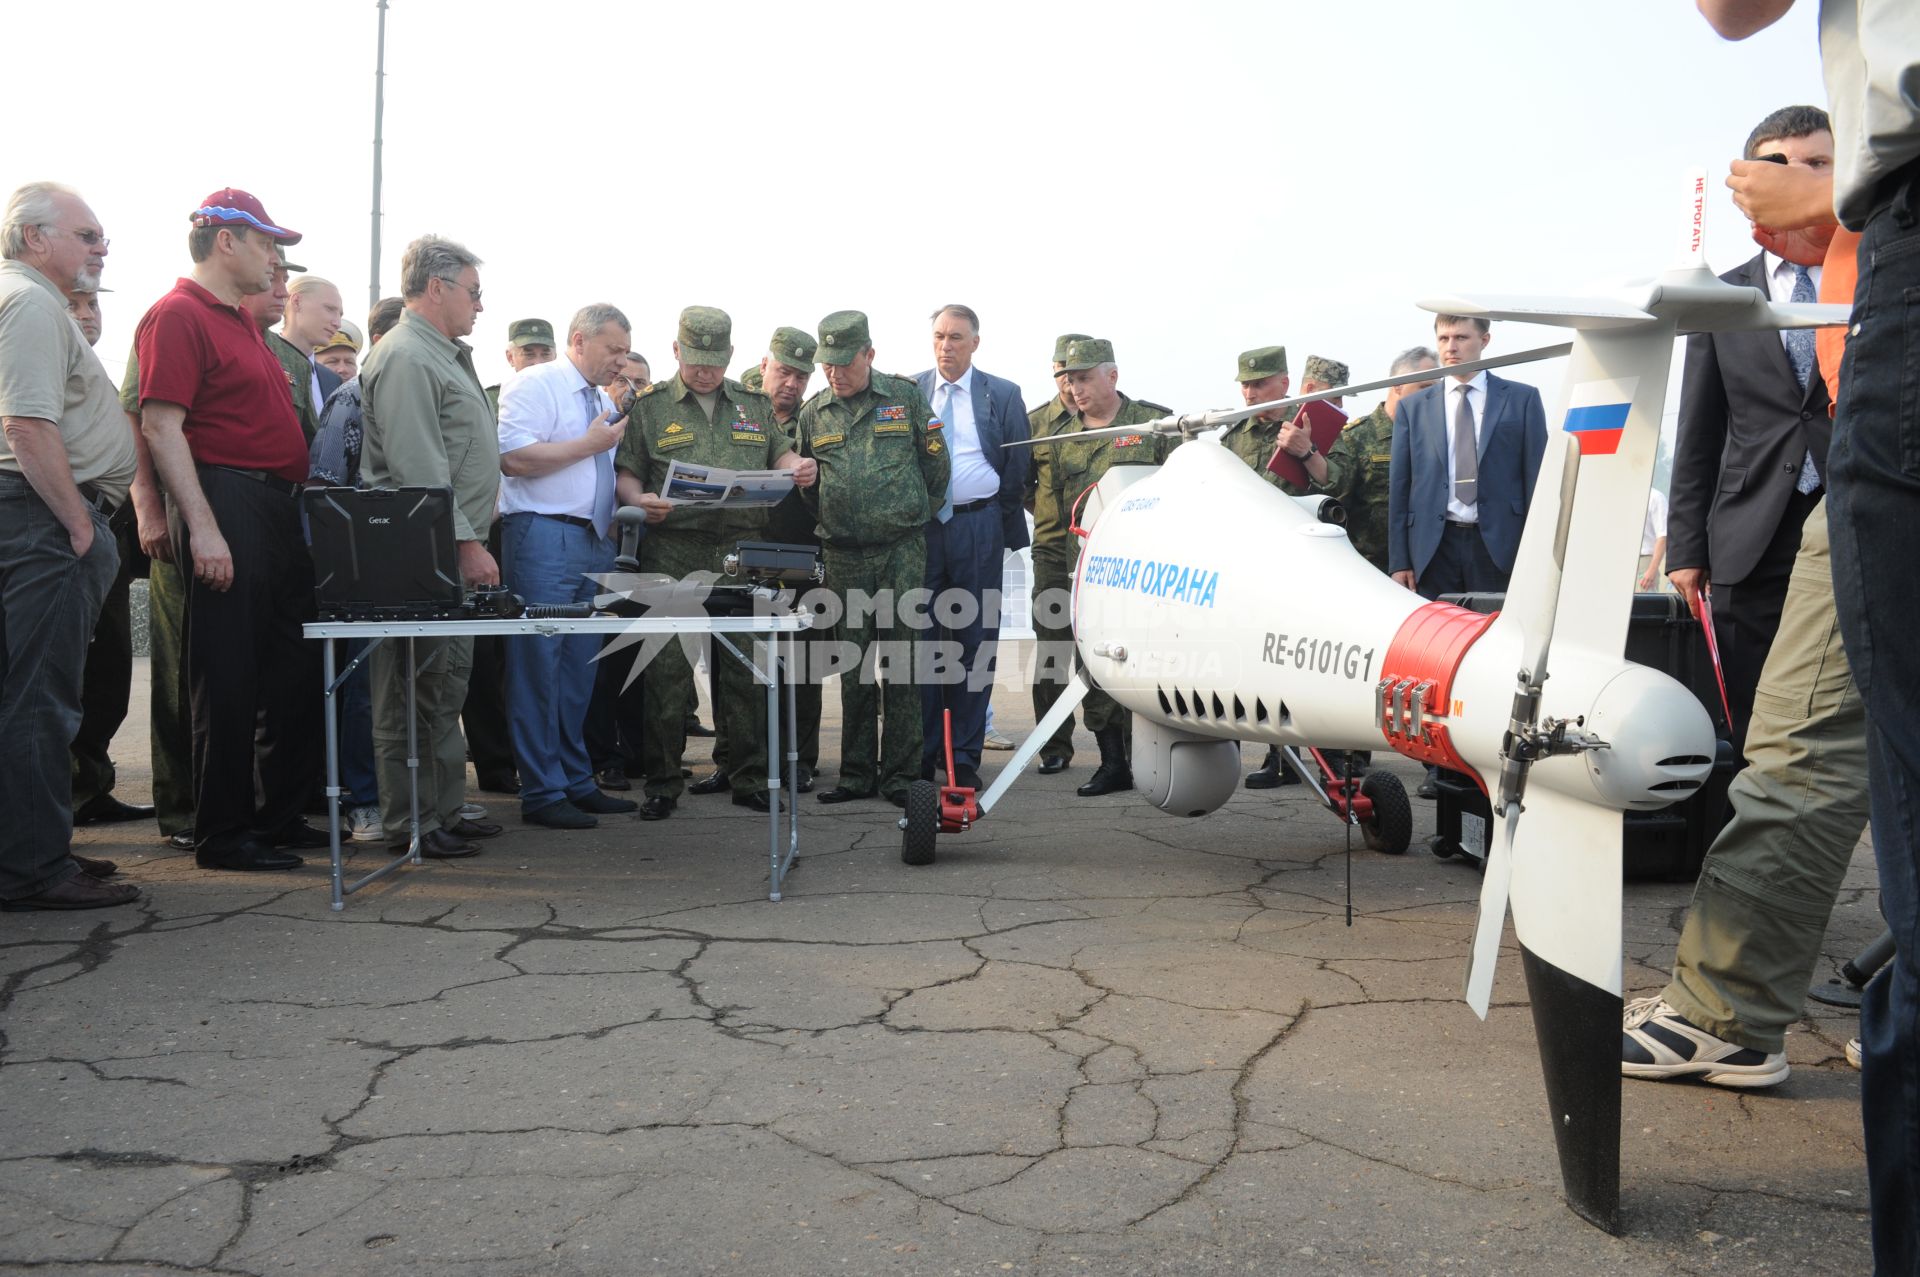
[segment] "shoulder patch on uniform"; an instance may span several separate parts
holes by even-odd
[[[944,450],[943,444],[937,439],[931,439],[926,442],[925,451],[930,455],[940,455]]]

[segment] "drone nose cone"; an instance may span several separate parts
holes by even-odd
[[[1688,798],[1703,786],[1712,772],[1717,742],[1707,711],[1692,696],[1684,695],[1671,679],[1645,666],[1627,665],[1598,692],[1584,727],[1607,743],[1607,748],[1593,750],[1583,755],[1595,789],[1611,804],[1625,810],[1654,810]]]

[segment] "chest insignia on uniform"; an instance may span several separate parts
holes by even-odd
[[[749,434],[756,436],[762,436],[764,432],[762,428],[758,423],[744,417],[744,415],[731,427],[736,435]]]
[[[1142,439],[1142,435],[1134,434],[1117,437],[1113,442],[1113,447],[1128,447],[1138,445]]]
[[[676,422],[667,424],[662,433],[669,436],[684,432],[687,428],[679,423]]]
[[[903,405],[890,405],[877,408],[874,414],[874,422],[908,422],[907,408]]]
[[[812,446],[816,448],[820,447],[841,444],[844,440],[844,433],[835,433],[831,434],[821,434],[815,435],[812,441]]]

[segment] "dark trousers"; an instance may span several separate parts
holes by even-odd
[[[1871,810],[1882,910],[1896,945],[1894,957],[1865,990],[1861,1007],[1862,1107],[1876,1272],[1889,1276],[1920,1271],[1920,719],[1920,663],[1912,650],[1920,616],[1920,597],[1912,588],[1920,555],[1920,163],[1914,163],[1891,203],[1869,219],[1859,251],[1859,272],[1829,463],[1828,515],[1837,613],[1848,657],[1868,715]]]
[[[81,722],[82,675],[88,643],[104,599],[118,569],[118,553],[104,515],[93,513],[94,540],[85,557],[75,556],[67,530],[22,476],[0,471],[0,818],[5,820],[5,835],[0,838],[0,899],[21,899],[57,886],[79,870],[69,853],[71,832],[69,748]]]
[[[630,646],[594,662],[595,680],[584,729],[585,742],[595,773],[618,765],[631,776],[641,774],[641,752],[644,739],[643,679],[638,677],[627,683],[633,660]],[[618,636],[608,635],[599,643],[602,650]]]
[[[1810,511],[1819,503],[1823,494],[1818,490],[1812,494],[1792,494],[1773,538],[1752,571],[1739,584],[1712,584],[1712,605],[1715,632],[1730,714],[1730,739],[1736,753],[1744,759],[1746,734],[1763,665],[1778,628],[1804,525]]]
[[[459,720],[466,736],[467,752],[478,775],[490,778],[514,774],[515,760],[507,718],[505,638],[495,635],[480,635],[472,640],[472,667]],[[503,559],[503,523],[496,519],[489,533],[488,548],[497,564]]]
[[[108,748],[127,715],[132,681],[133,646],[129,596],[132,577],[127,570],[127,556],[116,537],[116,550],[122,563],[105,598],[86,653],[82,689],[82,719],[71,746],[71,803],[76,810],[87,802],[112,793],[117,775]],[[129,507],[123,505],[121,514],[129,513]]]
[[[215,466],[199,467],[200,485],[233,559],[233,583],[221,592],[190,579],[185,616],[186,678],[192,725],[196,847],[231,845],[253,832],[273,835],[297,821],[323,764],[319,648],[302,637],[301,625],[314,617],[313,573],[295,498],[276,487]],[[187,574],[192,573],[192,536],[171,504],[168,511],[176,564]]]
[[[1511,570],[1499,567],[1490,555],[1477,525],[1447,522],[1435,553],[1417,577],[1417,593],[1431,601],[1444,594],[1496,592],[1505,592]]]
[[[339,769],[341,785],[344,790],[343,803],[347,808],[378,805],[379,793],[372,732],[371,659],[367,656],[339,688]],[[368,653],[370,640],[347,640],[342,646],[343,664]]]
[[[932,596],[930,637],[938,646],[935,650],[955,659],[945,661],[921,683],[923,768],[945,766],[945,713],[951,710],[955,767],[979,767],[992,688],[1000,617],[999,593],[1003,577],[1004,540],[999,505],[994,503],[977,509],[954,513],[945,525],[933,519],[926,526],[926,587]]]

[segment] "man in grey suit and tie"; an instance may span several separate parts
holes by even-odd
[[[1394,413],[1389,475],[1389,569],[1395,581],[1429,599],[1453,593],[1505,592],[1546,442],[1544,410],[1538,389],[1481,371],[1465,376],[1455,375],[1401,401]],[[1482,318],[1441,315],[1434,323],[1441,368],[1480,361],[1490,341],[1490,325]],[[1417,792],[1423,798],[1437,797],[1433,768]]]
[[[1402,401],[1394,413],[1389,480],[1389,570],[1396,581],[1430,599],[1452,593],[1505,591],[1546,442],[1544,411],[1538,389],[1481,371],[1464,377],[1456,375]],[[1490,325],[1482,318],[1440,315],[1434,323],[1441,368],[1479,361],[1490,343]]]
[[[1742,756],[1760,674],[1778,627],[1805,521],[1825,494],[1823,477],[1832,430],[1827,389],[1816,360],[1814,330],[1694,334],[1687,341],[1669,499],[1668,576],[1696,612],[1701,589],[1711,582],[1712,614],[1731,715],[1730,740]],[[1827,112],[1816,106],[1790,106],[1771,113],[1748,136],[1743,159],[1778,156],[1791,166],[1818,173],[1831,172],[1835,145]],[[1765,250],[1720,279],[1757,290],[1779,302],[1815,301],[1822,267],[1801,265]],[[1822,251],[1833,230],[1823,227],[1810,231],[1815,251]]]
[[[921,684],[924,778],[945,764],[943,711],[952,710],[955,770],[948,783],[976,788],[993,678],[1004,552],[1028,545],[1024,500],[1029,464],[1028,450],[1002,446],[1029,437],[1029,424],[1018,386],[972,366],[980,341],[978,315],[969,307],[952,303],[932,315],[935,367],[917,374],[916,381],[942,423],[950,458],[950,484],[945,502],[926,527],[926,585],[932,596],[933,638],[958,655],[958,664],[943,675],[930,673]]]

